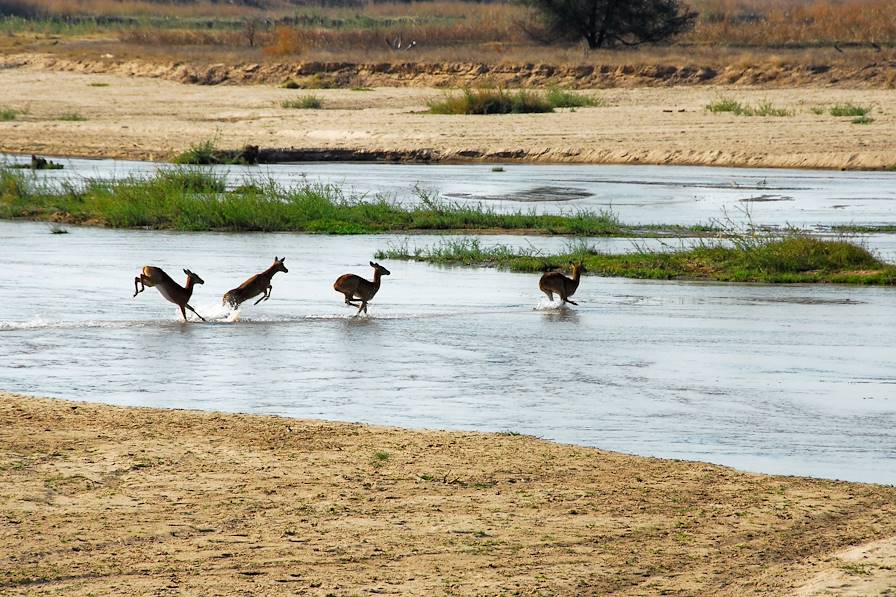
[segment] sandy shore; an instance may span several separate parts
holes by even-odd
[[[596,92],[606,103],[604,107],[563,110],[553,114],[492,116],[439,116],[425,113],[427,101],[442,96],[446,91],[430,88],[377,88],[367,91],[336,89],[308,91],[283,89],[270,85],[190,85],[148,77],[49,71],[30,65],[0,69],[0,85],[4,90],[1,108],[24,111],[13,120],[0,121],[0,150],[10,152],[163,160],[203,140],[215,138],[219,148],[236,149],[250,143],[265,148],[336,149],[360,152],[423,152],[439,160],[467,160],[650,164],[692,164],[733,166],[868,169],[896,166],[892,134],[896,127],[896,92],[882,89],[809,88],[775,89],[697,86],[600,90]],[[722,96],[756,106],[765,100],[795,113],[786,117],[750,117],[708,113],[703,107]],[[872,107],[870,125],[850,124],[850,119],[815,114],[810,110],[846,102]],[[280,101],[311,93],[323,99],[323,110],[281,109]],[[78,114],[80,121],[62,120],[65,114]]]
[[[505,434],[422,431],[256,416],[113,407],[0,394],[0,589],[5,594],[285,594],[333,595],[410,594],[428,595],[769,594],[866,594],[896,581],[892,563],[896,545],[896,488],[749,474],[707,464],[634,457]]]

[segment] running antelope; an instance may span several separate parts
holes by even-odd
[[[539,287],[548,297],[553,302],[555,292],[559,295],[563,303],[569,303],[573,305],[579,304],[569,299],[576,291],[579,285],[581,274],[587,271],[583,262],[577,264],[573,264],[573,274],[572,278],[568,278],[561,271],[554,271],[543,274],[539,282]]]
[[[271,280],[275,273],[280,272],[288,273],[288,269],[284,265],[285,258],[279,258],[275,256],[273,264],[264,271],[251,277],[238,287],[229,291],[223,296],[222,305],[228,305],[235,310],[242,303],[261,294],[262,296],[253,304],[255,305],[270,298],[272,288],[271,284]]]
[[[192,308],[188,303],[193,293],[194,284],[204,284],[203,280],[196,274],[187,269],[182,270],[187,276],[185,288],[181,286],[160,268],[152,266],[144,266],[139,276],[134,278],[135,289],[134,298],[147,287],[156,287],[165,299],[179,306],[184,320],[187,321],[185,308],[190,310],[202,320],[207,321]]]
[[[358,305],[354,300],[360,300],[359,308],[356,316],[362,312],[367,313],[367,304],[376,294],[380,287],[381,280],[381,276],[390,274],[389,270],[376,263],[370,261],[370,266],[374,268],[374,276],[373,283],[355,274],[345,274],[339,277],[334,284],[334,290],[345,295],[345,303],[354,306]]]

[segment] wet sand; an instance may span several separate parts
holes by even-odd
[[[493,116],[435,115],[426,113],[428,101],[441,98],[446,91],[427,87],[301,90],[289,90],[270,85],[192,85],[146,76],[55,71],[13,62],[0,70],[0,85],[4,89],[3,108],[24,111],[13,120],[0,122],[0,151],[60,155],[165,160],[199,142],[213,138],[219,148],[238,149],[248,144],[270,149],[291,149],[319,156],[335,151],[344,159],[384,155],[426,157],[442,161],[463,160],[643,164],[679,164],[733,166],[855,169],[887,168],[896,165],[891,134],[896,124],[896,95],[892,90],[861,88],[778,88],[705,86],[619,88],[594,91],[607,105],[545,114]],[[754,106],[766,101],[795,113],[784,117],[751,117],[709,113],[704,106],[724,96]],[[838,102],[872,107],[870,124],[852,124],[850,119],[812,113],[812,108],[824,110]],[[280,102],[309,94],[320,97],[322,110],[282,109]],[[78,114],[80,121],[62,120],[65,114]]]
[[[896,488],[744,473],[709,464],[644,458],[552,443],[525,436],[409,430],[351,424],[189,411],[115,407],[0,394],[0,589],[7,594],[236,594],[561,594],[819,594],[864,594],[893,584],[892,556],[896,539]]]

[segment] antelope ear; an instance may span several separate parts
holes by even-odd
[[[283,263],[285,261],[285,257],[283,257],[279,259],[280,263]]]
[[[183,269],[184,273],[189,276],[192,273],[187,269]]]
[[[376,267],[376,264],[374,262],[370,261],[369,264],[372,267]]]
[[[278,257],[276,256],[275,255],[274,260],[275,262],[279,261]]]

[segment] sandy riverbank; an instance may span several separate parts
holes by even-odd
[[[420,431],[258,416],[112,407],[0,394],[0,588],[5,593],[107,594],[136,593],[369,595],[374,594],[730,594],[816,594],[836,587],[837,594],[866,594],[896,583],[892,560],[896,538],[896,488],[749,474],[707,464],[641,458],[502,434]]]
[[[214,138],[220,148],[235,149],[251,144],[266,148],[294,148],[311,151],[340,150],[359,157],[384,154],[430,156],[436,160],[466,160],[657,164],[858,169],[886,168],[896,165],[891,133],[896,127],[896,93],[886,89],[810,88],[772,89],[714,86],[622,88],[595,91],[607,106],[546,114],[494,116],[444,116],[425,113],[427,101],[441,97],[446,91],[430,88],[289,90],[270,85],[189,85],[156,78],[52,71],[25,65],[0,70],[0,85],[4,90],[1,108],[21,111],[13,120],[0,121],[0,151],[41,154],[164,160],[198,142]],[[723,96],[755,106],[764,101],[795,111],[787,117],[751,117],[709,113],[704,106]],[[871,107],[871,124],[851,124],[850,119],[811,112],[846,102]],[[310,93],[322,98],[323,110],[282,109],[279,102]],[[74,114],[82,120],[63,119]]]

